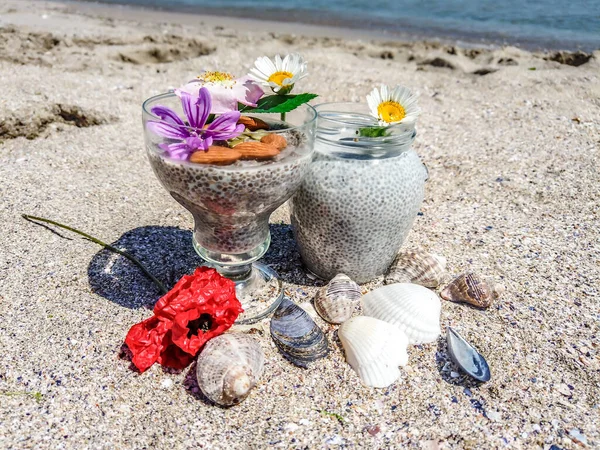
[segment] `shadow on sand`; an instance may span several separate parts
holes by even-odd
[[[175,227],[145,226],[128,231],[111,245],[127,251],[137,258],[147,269],[169,289],[184,275],[194,272],[195,268],[204,264],[203,260],[197,255],[192,246],[192,232]],[[88,279],[93,292],[121,306],[134,309],[141,308],[152,308],[161,295],[157,286],[144,275],[139,268],[123,257],[103,248],[93,257],[88,267]],[[272,240],[268,251],[261,261],[275,269],[283,281],[295,283],[303,280],[307,281],[289,224],[271,224],[270,228]]]

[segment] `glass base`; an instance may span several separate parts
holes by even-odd
[[[233,280],[236,284],[236,294],[239,301],[241,302],[244,312],[238,316],[235,324],[250,324],[258,321],[270,315],[279,305],[283,298],[283,287],[281,282],[277,277],[277,273],[267,266],[261,263],[254,262],[251,266],[250,275],[246,278],[238,280]]]
[[[270,242],[270,234],[269,239],[251,252],[245,253],[243,258],[238,255],[211,254],[198,243],[195,238],[193,239],[194,249],[205,261],[207,266],[215,268],[220,274],[235,282],[236,288],[236,295],[244,310],[238,317],[235,324],[249,324],[257,322],[271,314],[280,304],[284,294],[282,283],[278,278],[276,272],[264,264],[252,261],[263,256],[267,249]],[[218,256],[219,260],[215,261],[211,256]]]

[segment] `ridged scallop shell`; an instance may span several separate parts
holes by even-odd
[[[344,274],[338,274],[325,286],[320,289],[314,301],[315,309],[322,318],[328,322],[335,324],[339,324],[349,319],[360,301],[362,295],[359,285]]]
[[[445,270],[447,261],[444,257],[418,249],[414,249],[399,253],[389,269],[385,279],[385,284],[400,283],[415,283],[426,287],[435,288],[442,282],[446,272]]]
[[[208,341],[198,358],[197,365],[197,378],[199,386],[206,397],[215,403],[224,406],[230,406],[236,404],[245,399],[262,375],[264,363],[264,355],[260,344],[254,339],[248,335],[236,333],[228,333],[216,337]]]
[[[406,334],[411,344],[421,344],[435,341],[441,332],[440,325],[441,302],[438,296],[430,290],[422,286],[408,283],[401,283],[387,285],[374,290],[363,296],[362,305],[364,315],[374,317],[396,325]]]
[[[470,304],[480,308],[488,308],[494,299],[499,297],[505,287],[498,285],[491,287],[489,283],[475,273],[468,272],[460,275],[453,280],[441,291],[440,295],[443,299],[454,302],[462,302]]]
[[[465,373],[478,380],[484,382],[489,381],[491,377],[490,369],[484,357],[456,331],[452,327],[447,327],[447,336],[448,352],[451,358]]]
[[[399,378],[400,374],[398,367],[406,365],[408,361],[407,347],[408,343],[408,338],[399,328],[387,322],[367,316],[357,316],[348,320],[341,325],[338,331],[338,335],[345,351],[347,361],[357,374],[365,385],[380,388],[386,387],[393,383]]]
[[[282,354],[291,362],[300,367],[306,368],[309,362],[325,357],[328,353],[328,342],[326,337],[322,331],[306,311],[286,298],[284,298],[271,319],[270,328],[271,335],[276,345]]]

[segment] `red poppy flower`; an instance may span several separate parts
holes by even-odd
[[[126,337],[125,342],[133,354],[132,363],[142,372],[155,363],[168,342],[165,342],[165,337],[171,325],[169,322],[159,320],[157,316],[153,316],[133,326],[129,331]]]
[[[130,330],[125,341],[133,354],[133,363],[142,372],[156,362],[164,366],[181,369],[188,365],[203,346],[205,342],[229,329],[243,310],[235,294],[235,284],[222,276],[214,269],[202,267],[197,269],[193,275],[186,275],[164,296],[156,303],[154,310],[155,315],[133,326]]]

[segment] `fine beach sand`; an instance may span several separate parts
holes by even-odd
[[[130,10],[106,6],[4,0],[0,14],[0,448],[316,448],[550,448],[600,447],[600,224],[600,54],[532,53],[513,48],[465,48],[433,42],[392,42],[333,29]],[[210,68],[244,75],[257,56],[299,51],[309,62],[310,74],[297,89],[320,93],[320,101],[362,101],[376,83],[404,84],[420,91],[422,114],[414,147],[429,169],[425,201],[407,242],[447,256],[452,275],[470,268],[507,286],[505,295],[486,311],[444,301],[441,324],[454,326],[488,358],[493,379],[481,386],[458,374],[446,355],[445,340],[409,349],[409,363],[398,382],[386,389],[366,389],[346,362],[334,327],[319,320],[331,342],[330,356],[305,370],[292,366],[275,350],[265,321],[252,331],[266,353],[265,375],[246,401],[227,410],[208,404],[198,391],[193,367],[173,374],[156,365],[142,375],[133,372],[119,350],[130,326],[148,316],[159,292],[128,262],[69,232],[54,232],[21,219],[21,214],[35,214],[75,226],[137,255],[159,279],[171,284],[201,263],[190,245],[192,219],[157,182],[144,155],[140,102],[177,85]],[[280,273],[290,298],[299,303],[309,303],[321,282],[307,277],[292,238],[285,205],[272,216],[273,243],[264,260]],[[363,287],[365,292],[382,283],[378,280]]]

